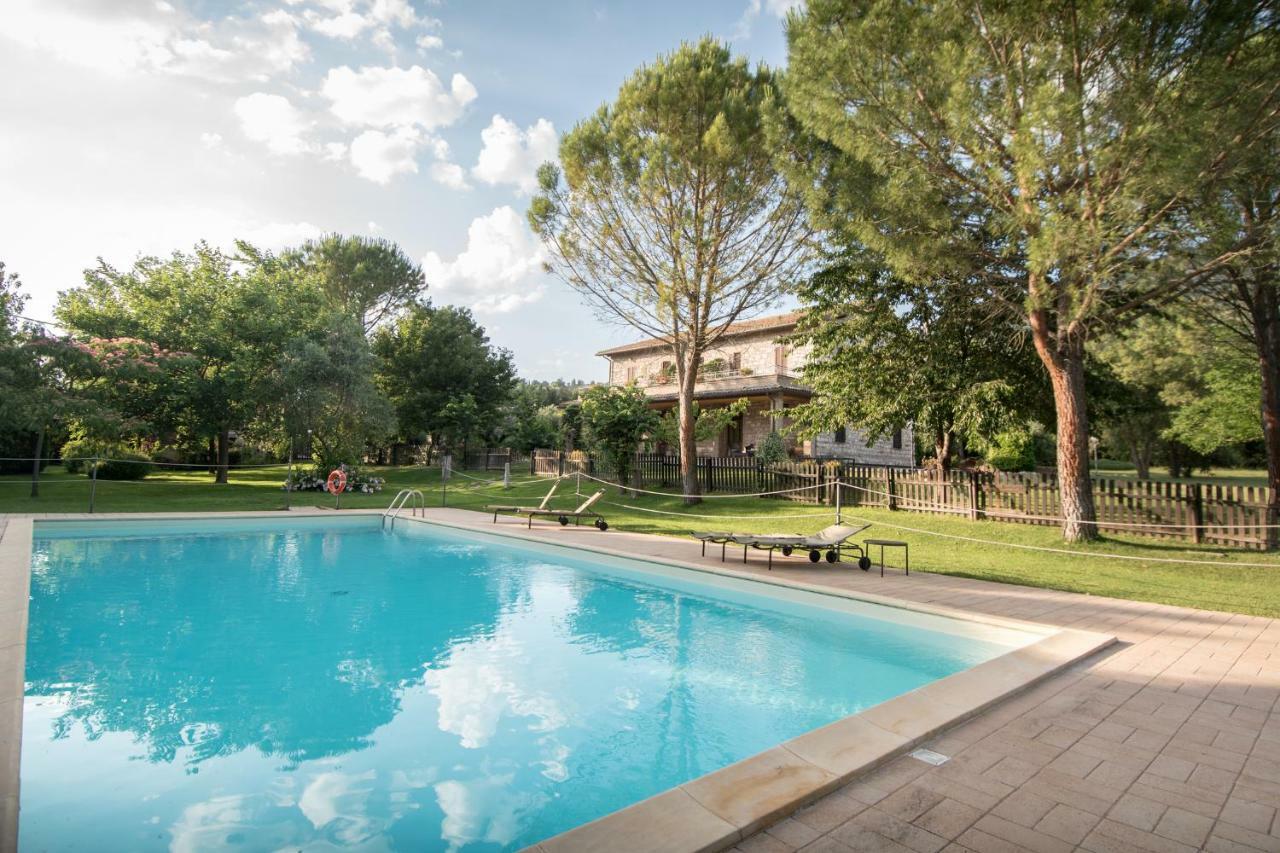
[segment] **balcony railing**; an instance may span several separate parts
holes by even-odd
[[[759,377],[778,377],[795,378],[784,368],[780,368],[770,372],[764,372],[754,371],[749,368],[735,368],[727,367],[714,370],[700,370],[697,379],[697,384],[744,378]],[[634,381],[637,386],[644,388],[663,386],[675,386],[677,382],[674,370],[664,373],[656,372],[625,381]]]

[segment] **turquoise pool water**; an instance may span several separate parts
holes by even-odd
[[[551,546],[534,546],[409,522],[383,533],[376,517],[37,525],[33,557],[21,772],[21,850],[506,850],[538,841],[1034,639],[953,620],[794,593],[789,602],[757,584],[733,582]]]

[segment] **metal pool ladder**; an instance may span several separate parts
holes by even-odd
[[[423,494],[419,489],[407,488],[400,490],[382,515],[382,526],[385,530],[389,519],[393,530],[394,522],[406,505],[410,506],[411,516],[417,516],[421,512],[425,517],[425,500]]]

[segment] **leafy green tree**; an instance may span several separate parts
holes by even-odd
[[[394,414],[389,402],[381,393],[374,382],[375,360],[359,322],[343,314],[334,314],[328,327],[318,335],[295,338],[288,343],[281,357],[279,383],[288,433],[295,436],[310,432],[313,444],[313,458],[322,470],[358,465],[370,445],[378,444],[391,435],[394,429]]]
[[[393,404],[401,436],[429,435],[435,448],[451,442],[459,443],[498,426],[500,409],[516,384],[511,353],[491,345],[485,332],[466,308],[414,304],[392,323],[377,330],[373,340],[379,386]]]
[[[1158,441],[1174,442],[1205,456],[1224,447],[1263,438],[1259,412],[1260,378],[1252,348],[1225,330],[1230,317],[1207,323],[1202,320],[1211,306],[1203,306],[1199,315],[1180,310],[1172,316],[1148,315],[1126,330],[1099,339],[1096,350],[1103,363],[1121,387],[1103,392],[1102,423],[1128,446],[1139,475],[1145,477]],[[1178,448],[1171,447],[1171,462],[1178,462]]]
[[[644,391],[634,386],[619,387],[598,385],[589,389],[583,396],[581,406],[582,421],[588,445],[602,454],[613,469],[620,487],[624,492],[631,479],[634,456],[641,444],[656,429],[658,417],[650,408]]]
[[[420,297],[427,287],[420,265],[412,261],[396,243],[380,238],[331,234],[308,242],[284,255],[284,261],[314,279],[325,295],[331,307],[357,320],[366,333],[388,320],[399,310]]]
[[[1064,536],[1072,540],[1096,537],[1094,505],[1088,475],[1089,436],[1085,384],[1086,342],[1099,327],[1117,327],[1145,307],[1191,286],[1230,259],[1224,251],[1188,260],[1181,253],[1180,215],[1185,203],[1224,178],[1242,151],[1257,147],[1277,118],[1277,16],[1260,4],[1020,3],[991,5],[949,0],[922,3],[815,0],[789,19],[788,103],[804,134],[789,152],[795,185],[806,190],[814,219],[836,243],[869,247],[906,280],[970,280],[976,295],[999,300],[1026,324],[1054,392]]]
[[[917,434],[933,438],[935,460],[943,471],[949,470],[958,437],[969,445],[1006,429],[1044,408],[1047,390],[1037,360],[1018,322],[962,281],[948,279],[913,281],[898,277],[865,252],[839,259],[799,287],[799,296],[808,308],[791,340],[812,349],[803,374],[815,392],[811,402],[789,411],[797,428],[813,433],[851,424],[867,432],[873,440],[914,422]]]
[[[749,409],[749,399],[741,398],[727,405],[708,408],[703,408],[696,400],[693,405],[695,422],[694,433],[696,442],[706,441],[716,437],[737,418]],[[679,422],[678,411],[668,410],[659,417],[651,436],[652,441],[674,446],[678,442],[679,432]]]
[[[246,269],[239,269],[234,258],[201,242],[191,253],[175,252],[169,259],[140,258],[129,271],[120,271],[102,262],[86,273],[84,287],[62,292],[55,312],[62,323],[83,337],[139,341],[166,353],[179,354],[155,380],[154,393],[138,392],[133,400],[150,408],[126,413],[149,421],[154,429],[179,431],[208,442],[216,463],[216,482],[226,483],[232,431],[247,428],[280,404],[275,374],[287,341],[321,324],[327,312],[319,292],[304,279],[293,275],[275,259],[241,243],[240,250],[252,261]]]
[[[496,436],[498,443],[521,452],[529,452],[537,448],[551,448],[557,446],[559,438],[560,418],[556,403],[561,401],[556,399],[566,388],[562,385],[558,388],[552,383],[520,380],[508,402],[502,407],[499,428]],[[571,399],[576,398],[578,390]]]
[[[540,191],[530,207],[529,220],[550,252],[549,268],[583,296],[600,314],[667,342],[674,356],[679,393],[681,471],[685,494],[697,495],[694,389],[701,357],[734,321],[767,308],[803,269],[809,237],[799,200],[780,177],[766,146],[767,117],[780,114],[775,73],[763,65],[753,68],[712,38],[682,47],[639,69],[623,83],[616,99],[562,137],[559,153],[563,171],[548,163],[539,170]]]

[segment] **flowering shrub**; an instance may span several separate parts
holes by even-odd
[[[295,472],[291,479],[286,479],[283,489],[287,491],[326,491],[327,480],[330,472],[321,468],[313,468],[309,470]],[[369,475],[345,465],[339,467],[347,474],[347,482],[343,494],[355,493],[372,494],[382,491],[385,484],[385,478]]]

